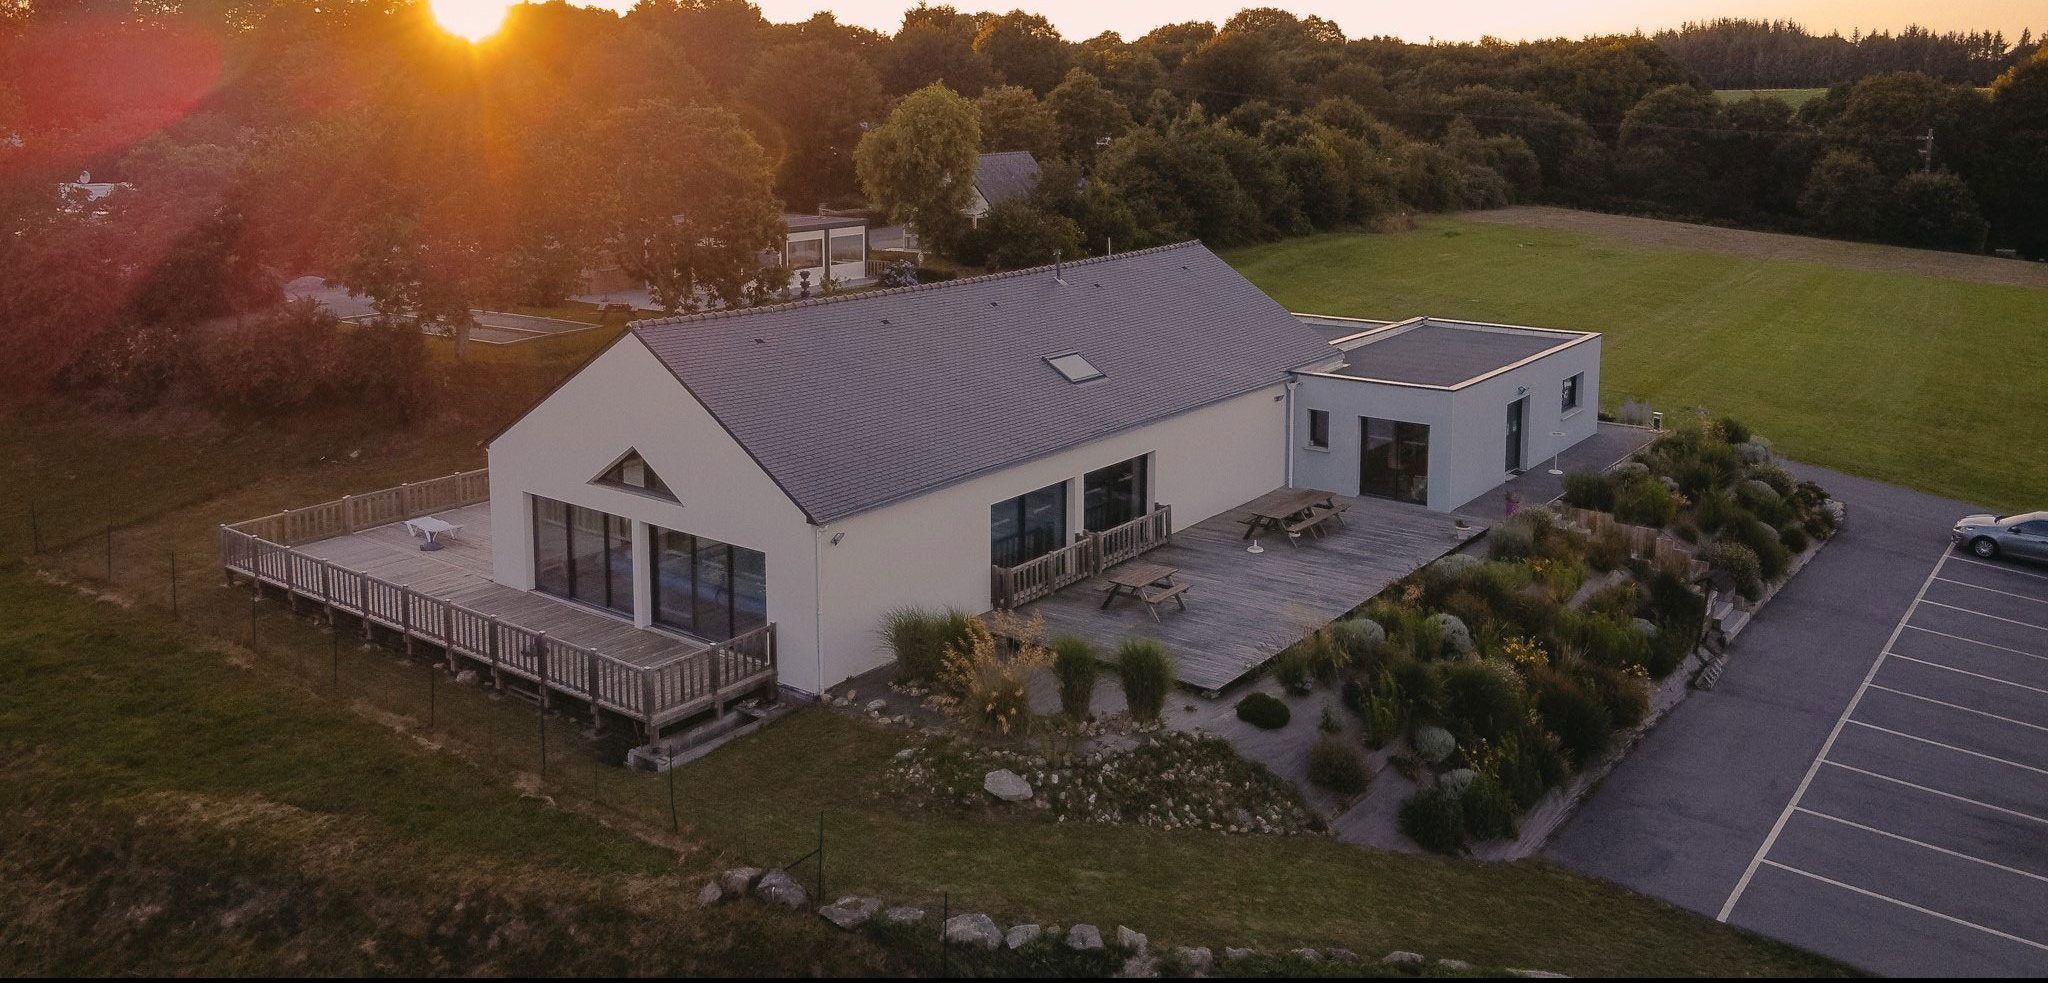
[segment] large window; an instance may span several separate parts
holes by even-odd
[[[991,508],[991,555],[993,565],[1008,567],[1042,556],[1064,545],[1066,538],[1067,485],[1062,482],[995,504]]]
[[[1308,414],[1308,447],[1327,450],[1330,441],[1329,426],[1330,418],[1327,410],[1309,409]]]
[[[830,254],[833,265],[844,264],[864,263],[866,258],[866,243],[864,230],[854,230],[849,232],[832,232],[830,242]]]
[[[633,607],[631,521],[606,513],[536,496],[534,557],[536,590],[631,615]]]
[[[1360,494],[1426,505],[1430,429],[1428,425],[1372,418],[1361,418]]]
[[[1100,531],[1122,524],[1145,514],[1148,510],[1149,495],[1147,457],[1140,456],[1085,475],[1083,496],[1085,527],[1092,531]]]
[[[1561,412],[1569,412],[1579,408],[1582,400],[1582,392],[1584,377],[1583,372],[1566,378],[1563,383],[1561,406]]]
[[[792,270],[815,268],[824,265],[824,242],[821,236],[802,239],[787,239],[787,267]]]
[[[650,553],[653,609],[651,621],[712,641],[722,641],[766,624],[765,556],[757,551],[658,527],[650,527]]]

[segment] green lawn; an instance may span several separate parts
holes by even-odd
[[[1774,98],[1787,103],[1795,109],[1826,94],[1827,89],[1823,87],[1815,88],[1737,89],[1715,90],[1715,96],[1724,103],[1738,102],[1754,97]]]
[[[2006,510],[2040,508],[2048,472],[2048,343],[2048,291],[1636,245],[1575,233],[1434,218],[1409,234],[1327,234],[1235,251],[1227,257],[1247,277],[1295,311],[1394,319],[1423,314],[1604,332],[1602,403],[1610,409],[1627,398],[1644,398],[1667,413],[1698,405],[1743,419],[1793,458]]]

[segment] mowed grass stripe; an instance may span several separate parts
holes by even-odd
[[[1227,257],[1248,277],[1293,310],[1392,319],[1422,314],[1604,331],[1603,404],[1642,397],[1670,414],[1694,405],[1741,418],[1772,439],[1780,452],[1813,463],[2004,509],[2038,507],[2038,489],[2048,484],[2048,458],[2012,452],[2048,442],[2047,290],[1634,244],[1593,234],[1435,218],[1411,234],[1328,234],[1234,251]]]

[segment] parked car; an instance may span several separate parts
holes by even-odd
[[[2048,510],[2008,516],[1978,515],[1967,516],[1957,522],[1952,531],[1952,542],[1968,549],[1976,556],[1987,559],[2002,556],[2048,562]]]

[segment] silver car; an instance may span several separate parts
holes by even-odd
[[[1987,559],[2002,556],[2048,562],[2048,510],[2008,516],[1978,515],[1968,516],[1958,521],[1952,531],[1952,542],[1968,549],[1976,556]]]

